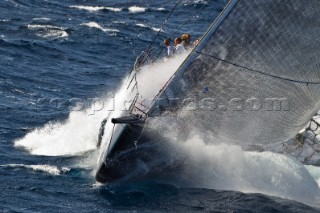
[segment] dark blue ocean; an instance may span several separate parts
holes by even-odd
[[[238,147],[225,145],[213,146],[199,145],[197,150],[189,145],[201,143],[198,138],[191,138],[186,149],[196,151],[190,161],[190,171],[189,175],[176,173],[175,179],[183,178],[183,184],[177,185],[163,179],[147,178],[137,181],[125,181],[102,185],[95,182],[94,173],[98,156],[96,146],[101,121],[105,116],[102,112],[103,103],[119,89],[123,80],[129,73],[137,56],[148,47],[164,21],[177,2],[170,0],[70,0],[66,1],[50,0],[0,0],[0,119],[0,212],[208,212],[319,212],[319,197],[320,171],[318,167],[304,166],[293,159],[270,153],[252,153],[243,151]],[[227,0],[182,0],[153,44],[153,48],[164,48],[161,43],[166,36],[175,37],[183,33],[190,33],[193,39],[200,37],[225,6]]]

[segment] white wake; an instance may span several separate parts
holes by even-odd
[[[124,108],[123,106],[129,91],[126,90],[128,84],[124,84],[114,96],[107,95],[100,97],[98,102],[92,103],[90,108],[80,111],[71,111],[68,119],[62,122],[56,122],[52,121],[41,127],[37,128],[26,135],[22,138],[15,141],[13,146],[25,149],[33,155],[54,156],[73,156],[80,155],[84,152],[95,150],[97,144],[100,125],[103,119],[112,113],[111,117],[116,117]],[[143,67],[139,74],[139,88],[143,97],[149,98],[153,98],[179,66],[188,54],[186,54],[179,57],[157,63]]]
[[[193,136],[183,143],[172,143],[175,151],[175,156],[180,155],[185,159],[187,159],[183,170],[178,179],[184,180],[186,184],[184,187],[207,188],[211,189],[239,191],[247,193],[260,193],[298,201],[317,206],[320,202],[320,190],[319,186],[320,176],[320,167],[306,166],[295,160],[284,155],[268,152],[255,152],[243,151],[239,146],[223,144],[218,145],[210,144],[211,142],[206,141],[200,136],[196,134],[192,134]]]

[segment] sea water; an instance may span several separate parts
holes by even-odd
[[[195,131],[188,134],[185,141],[176,141],[174,130],[167,132],[167,140],[164,145],[170,147],[172,159],[185,160],[183,169],[166,179],[151,178],[133,182],[129,181],[103,185],[95,183],[94,174],[99,153],[96,148],[101,121],[115,110],[114,105],[126,95],[122,85],[130,71],[136,56],[149,45],[176,3],[168,0],[158,1],[131,0],[127,1],[74,1],[65,2],[57,1],[7,0],[1,2],[0,25],[0,91],[1,101],[0,154],[0,180],[1,189],[0,210],[7,212],[139,212],[250,211],[293,211],[318,212],[320,171],[319,167],[303,165],[292,158],[269,152],[260,153],[244,151],[238,146],[227,144],[217,144],[206,135],[202,135]],[[161,50],[163,38],[167,36],[177,37],[182,33],[190,33],[193,39],[200,37],[227,3],[223,0],[183,0],[166,24],[153,46]],[[185,56],[169,61],[162,61],[151,67],[144,67],[139,77],[143,96],[153,96],[179,65]],[[176,30],[189,18],[191,18],[177,33]]]

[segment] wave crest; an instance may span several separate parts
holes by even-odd
[[[76,5],[72,5],[74,6],[70,6],[70,8],[74,8],[82,10],[85,10],[91,12],[96,12],[102,10],[106,10],[114,12],[118,12],[122,11],[122,8],[107,7],[101,6],[86,6]]]
[[[65,38],[69,36],[69,35],[65,30],[65,28],[56,26],[48,25],[42,25],[32,24],[28,24],[27,27],[30,30],[37,31],[35,34],[39,37],[51,39],[61,38]]]
[[[43,172],[47,173],[51,175],[57,176],[70,171],[70,169],[66,167],[62,167],[60,168],[55,166],[47,165],[33,165],[15,164],[9,164],[5,165],[0,165],[0,167],[11,168],[22,168],[29,169],[35,171]]]
[[[83,26],[87,26],[87,27],[99,29],[103,31],[104,32],[119,32],[119,30],[115,29],[103,28],[102,26],[95,22],[89,22],[88,23],[84,23],[80,24]]]
[[[128,8],[129,12],[134,13],[140,13],[145,12],[147,8],[144,7],[132,6]]]

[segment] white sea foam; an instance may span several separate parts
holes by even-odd
[[[151,27],[141,23],[137,23],[136,26],[140,26],[139,27],[152,29],[152,30],[157,32],[161,29],[159,28]],[[164,32],[163,29],[162,32]]]
[[[316,181],[320,189],[320,167],[313,166],[311,165],[307,165],[306,167],[310,174]]]
[[[160,29],[163,33],[164,31],[159,28],[151,27],[152,30],[156,32],[160,31]]]
[[[65,30],[65,28],[51,25],[46,25],[32,24],[28,24],[27,27],[29,29],[52,29]]]
[[[95,12],[101,10],[102,10],[105,8],[101,6],[70,6],[70,8],[74,8],[82,10],[86,10],[91,12]]]
[[[208,1],[206,0],[195,0],[194,3],[197,4],[208,4]]]
[[[38,21],[49,21],[52,19],[44,17],[39,17],[41,18],[34,18],[31,20]]]
[[[19,140],[15,141],[15,146],[24,148],[34,155],[55,156],[69,156],[80,155],[84,152],[96,149],[97,132],[99,129],[100,123],[103,117],[99,117],[94,115],[90,116],[85,112],[73,112],[69,115],[69,119],[65,122],[48,123],[44,127],[38,128],[28,134],[23,138]]]
[[[207,6],[208,2],[207,0],[196,0],[194,1],[186,1],[182,4],[185,6],[192,5],[202,4],[206,4]]]
[[[45,38],[52,39],[59,38],[63,38],[68,37],[68,34],[65,30],[65,28],[56,26],[48,25],[30,24],[29,25],[28,23],[27,28],[31,30],[37,31],[35,34],[40,37]]]
[[[36,35],[40,37],[52,39],[57,38],[65,38],[69,36],[67,32],[63,31],[55,30],[48,30],[48,31],[44,33],[40,32],[36,33]]]
[[[184,161],[184,167],[182,171],[178,173],[177,178],[183,187],[207,188],[210,189],[240,191],[247,193],[262,193],[268,195],[294,200],[312,205],[318,205],[320,201],[320,190],[318,185],[320,177],[320,168],[316,167],[307,169],[301,163],[283,155],[269,152],[251,152],[243,151],[241,147],[224,144],[216,145],[212,144],[212,141],[206,141],[203,136],[196,133],[191,133],[189,139],[184,142],[178,142],[173,139],[170,144],[172,152],[172,158]],[[309,174],[308,169],[313,173],[313,177]],[[315,178],[318,181],[317,185]]]
[[[118,24],[126,24],[126,22],[125,21],[117,20],[115,21],[114,21],[111,23]]]
[[[139,93],[142,98],[138,99],[138,102],[143,102],[144,106],[148,106],[159,91],[165,84],[170,78],[180,65],[185,58],[187,57],[188,53],[184,53],[186,54],[176,56],[176,57],[167,60],[163,60],[153,64],[141,67],[141,70],[137,74],[137,80],[139,87]],[[116,94],[116,97],[114,105],[116,109],[110,113],[109,118],[116,118],[123,115],[123,109],[129,108],[125,105],[129,99],[128,96],[127,82],[125,79],[125,82]],[[113,130],[113,125],[109,119],[106,124],[104,133],[105,137],[101,144],[100,157],[97,162],[101,161],[104,154],[107,150],[106,147],[108,147],[109,143]],[[155,78],[154,76],[158,76]]]
[[[119,108],[123,109],[123,102],[128,92],[126,88],[128,86],[124,84],[121,90],[116,94],[115,98],[108,96],[102,98],[100,103],[92,103],[91,107],[85,110],[79,111],[73,111],[69,114],[69,118],[63,122],[48,122],[45,126],[37,128],[20,139],[14,142],[15,147],[20,147],[27,150],[33,155],[56,156],[69,156],[80,155],[84,152],[95,150],[97,142],[100,125],[103,119],[107,117],[110,112],[113,112],[112,117],[115,117],[123,112]],[[151,98],[158,93],[165,83],[179,66],[186,56],[185,54],[183,56],[163,62],[143,67],[139,75],[138,80],[143,87],[141,93],[145,97]],[[155,73],[159,76],[154,79]],[[106,132],[111,129],[107,127]],[[119,109],[115,111],[112,109]]]
[[[137,23],[136,26],[143,27],[143,28],[147,28],[147,26],[145,24]]]
[[[5,165],[0,165],[0,167],[13,168],[24,168],[29,169],[35,171],[43,172],[47,173],[51,175],[57,176],[70,171],[70,169],[66,167],[63,167],[59,168],[55,166],[47,165],[33,165],[15,164],[9,164]]]
[[[117,12],[123,11],[122,10],[122,8],[116,8],[110,7],[106,7],[104,8],[110,11]]]
[[[70,6],[70,8],[74,8],[82,10],[86,10],[92,12],[94,12],[102,10],[108,10],[114,12],[118,12],[122,11],[122,8],[105,7],[103,6],[84,6],[78,5],[80,6],[74,5],[72,6]]]
[[[163,8],[157,8],[158,11],[165,11],[167,9]]]
[[[142,67],[141,71],[137,74],[137,79],[139,87],[139,92],[140,94],[143,98],[152,100],[154,97],[159,91],[166,83],[178,68],[185,59],[189,53],[190,52],[185,52],[187,53],[168,59],[164,59],[153,64],[147,65],[143,67]]]
[[[88,23],[84,23],[80,24],[83,26],[87,26],[87,27],[99,29],[103,31],[104,32],[118,32],[120,31],[116,29],[104,28],[102,26],[95,22],[89,22]]]
[[[145,12],[147,8],[144,7],[132,6],[128,8],[129,12],[134,13],[140,13]]]

